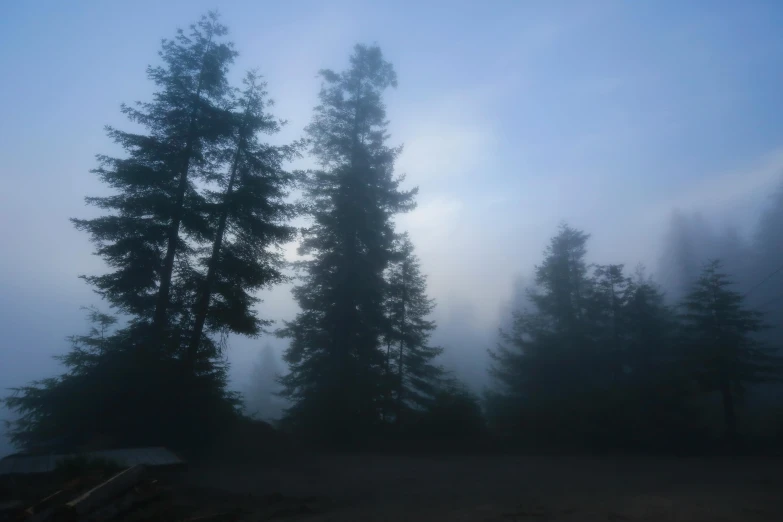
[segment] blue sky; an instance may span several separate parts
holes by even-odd
[[[344,67],[354,42],[378,43],[397,70],[400,86],[387,97],[393,144],[406,144],[398,166],[420,190],[419,209],[397,221],[414,236],[442,322],[458,313],[470,318],[477,328],[493,328],[515,276],[529,272],[558,222],[564,219],[592,233],[591,257],[597,261],[655,264],[658,245],[673,208],[703,212],[719,224],[734,223],[742,229],[753,220],[783,169],[783,39],[783,3],[745,1],[424,2],[143,1],[3,2],[0,6],[0,158],[0,219],[4,225],[0,237],[0,387],[14,386],[57,370],[49,356],[67,348],[63,338],[84,328],[80,307],[95,301],[77,275],[102,270],[85,236],[71,228],[68,217],[92,215],[82,198],[102,190],[89,170],[95,166],[94,154],[117,152],[101,130],[107,124],[124,127],[118,104],[148,98],[152,88],[143,71],[156,60],[160,40],[197,19],[206,10],[218,7],[241,54],[231,75],[238,80],[246,69],[257,67],[267,78],[277,114],[290,122],[280,139],[298,139],[309,119],[318,91],[317,69]],[[276,320],[290,317],[297,311],[285,286],[266,294],[261,313]],[[235,340],[231,356],[241,370],[257,352],[259,341]]]

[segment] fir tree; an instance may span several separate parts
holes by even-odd
[[[783,182],[771,196],[768,206],[762,214],[754,232],[752,253],[749,265],[749,275],[743,279],[750,283],[747,287],[747,304],[763,313],[770,328],[760,336],[767,344],[778,347],[778,355],[783,356],[783,296],[783,231]],[[775,383],[761,387],[756,395],[757,401],[769,404],[776,403],[783,404],[783,383]]]
[[[585,260],[587,234],[563,224],[544,252],[544,260],[535,270],[536,288],[529,291],[532,309],[515,313],[511,332],[501,332],[501,339],[495,350],[489,350],[493,361],[490,372],[495,381],[495,389],[488,394],[491,409],[508,424],[507,428],[513,430],[520,429],[519,422],[532,422],[532,416],[544,412],[550,420],[539,419],[541,424],[551,423],[554,417],[560,417],[555,423],[561,423],[586,401],[596,378],[594,368],[595,343],[589,335],[589,313],[591,285]]]
[[[173,41],[163,41],[162,66],[149,68],[148,75],[159,87],[152,102],[122,110],[147,133],[135,134],[109,129],[109,135],[127,150],[126,159],[102,157],[97,173],[115,191],[115,195],[86,199],[107,212],[96,219],[73,220],[77,228],[87,231],[111,271],[106,275],[85,277],[105,299],[129,320],[124,328],[72,338],[72,350],[61,359],[67,370],[62,376],[25,386],[6,401],[22,418],[14,426],[14,439],[23,446],[53,435],[67,436],[70,431],[106,434],[127,444],[170,444],[178,447],[207,442],[218,426],[224,427],[240,413],[238,396],[227,390],[227,365],[222,353],[229,332],[256,336],[267,322],[256,316],[254,291],[282,280],[282,255],[273,248],[292,239],[294,229],[287,224],[295,207],[284,200],[294,179],[281,165],[297,153],[298,146],[273,146],[261,143],[258,134],[278,132],[280,124],[268,114],[265,86],[254,73],[247,76],[246,88],[237,99],[226,83],[225,74],[236,53],[230,44],[221,41],[227,31],[212,13],[193,26],[188,36],[180,30]],[[94,315],[93,319],[103,325],[109,316]]]
[[[695,427],[698,422],[697,411],[691,406],[696,394],[689,384],[689,377],[677,352],[677,334],[678,326],[674,312],[665,302],[665,296],[658,286],[640,268],[633,278],[623,276],[620,298],[597,306],[598,312],[602,309],[616,318],[612,323],[614,336],[605,338],[612,351],[599,350],[608,356],[608,369],[611,373],[609,394],[604,398],[607,414],[604,418],[608,442],[614,445],[630,445],[647,449],[680,448],[696,443],[699,435],[688,426]],[[596,283],[598,288],[607,286]]]
[[[422,410],[430,405],[436,393],[444,371],[432,361],[442,352],[441,348],[428,346],[429,339],[436,323],[428,318],[434,308],[434,301],[428,298],[426,292],[426,277],[421,273],[419,260],[414,253],[413,245],[406,233],[399,238],[395,252],[397,258],[390,265],[387,271],[387,293],[386,304],[389,326],[389,330],[385,337],[386,347],[386,365],[389,386],[392,391],[396,421],[400,424],[407,409]]]
[[[672,309],[666,305],[664,293],[652,280],[645,276],[643,271],[639,270],[630,282],[627,300],[624,307],[624,318],[627,334],[626,354],[624,361],[633,379],[639,379],[661,365],[673,363],[676,359],[674,339],[677,329],[676,318]]]
[[[584,364],[589,362],[590,348],[588,340],[587,317],[591,284],[585,259],[588,235],[567,225],[561,225],[558,233],[546,248],[542,264],[536,267],[535,274],[536,289],[530,295],[536,312],[536,316],[522,317],[516,326],[536,341],[528,350],[527,357],[534,361],[538,369],[527,378],[553,395],[569,395],[577,391],[584,391],[585,379],[589,375]]]
[[[240,414],[241,402],[239,395],[227,390],[227,366],[221,358],[210,358],[195,378],[179,371],[179,359],[165,352],[140,350],[140,345],[147,342],[147,332],[134,325],[116,329],[116,318],[91,309],[88,316],[92,325],[89,334],[70,337],[71,349],[67,354],[55,357],[65,366],[65,372],[58,376],[37,381],[17,389],[2,401],[18,416],[10,425],[9,434],[13,445],[30,451],[71,452],[98,436],[111,445],[124,447],[133,446],[165,445],[177,449],[203,448],[210,445],[215,436]]]
[[[773,351],[759,342],[755,335],[764,328],[761,312],[745,308],[743,295],[731,289],[732,282],[726,274],[721,271],[721,262],[713,261],[704,267],[700,276],[682,303],[684,328],[687,356],[703,389],[708,392],[718,392],[721,396],[727,439],[735,443],[738,432],[736,408],[738,399],[749,384],[779,379],[781,370],[780,360]]]
[[[620,378],[626,361],[630,333],[626,315],[628,304],[633,294],[633,287],[631,279],[625,275],[623,265],[596,265],[593,270],[591,285],[590,305],[587,309],[590,333],[598,349],[592,366],[596,370],[603,370],[603,377],[607,383]]]
[[[268,322],[260,319],[253,307],[259,301],[254,292],[285,280],[282,270],[284,262],[279,246],[294,239],[295,229],[287,223],[296,215],[294,206],[286,201],[287,191],[293,182],[293,176],[283,169],[283,163],[298,154],[297,146],[274,146],[259,142],[258,133],[273,134],[279,132],[281,123],[265,111],[271,102],[266,99],[265,85],[254,72],[249,72],[244,80],[245,89],[238,101],[238,111],[234,115],[234,129],[228,144],[218,152],[218,165],[228,165],[225,175],[215,174],[218,190],[210,191],[206,198],[212,243],[202,261],[207,270],[202,279],[197,272],[198,296],[194,312],[194,326],[188,349],[188,359],[194,359],[203,335],[205,322],[213,332],[225,330],[255,337]]]
[[[386,329],[384,272],[392,258],[393,215],[413,207],[414,191],[399,191],[401,179],[393,176],[394,163],[401,149],[388,147],[386,112],[382,99],[384,89],[396,85],[396,76],[391,64],[385,61],[379,48],[356,45],[348,69],[340,74],[327,69],[320,72],[323,82],[313,120],[307,129],[314,155],[323,168],[312,173],[307,182],[305,198],[314,223],[305,231],[300,253],[312,257],[300,265],[304,272],[301,284],[294,289],[294,296],[301,309],[295,320],[288,323],[281,333],[292,341],[284,356],[291,370],[282,380],[285,396],[294,403],[288,411],[289,421],[301,427],[312,425],[336,431],[357,428],[357,435],[379,422],[384,393],[381,381],[384,371],[384,355],[380,340]]]
[[[210,229],[202,211],[205,203],[195,184],[209,166],[212,149],[231,131],[231,121],[225,110],[229,91],[226,79],[227,69],[236,54],[231,44],[222,40],[227,31],[213,12],[190,27],[189,33],[179,30],[174,40],[164,40],[160,54],[163,65],[148,68],[148,78],[158,87],[151,102],[138,102],[134,107],[123,105],[122,111],[130,120],[147,130],[143,135],[107,127],[108,135],[126,151],[127,158],[98,157],[100,165],[95,171],[103,183],[115,191],[114,195],[86,198],[87,203],[107,211],[106,215],[92,219],[72,219],[76,227],[89,233],[99,255],[112,270],[105,275],[84,277],[99,293],[121,311],[145,320],[154,320],[159,330],[169,327],[172,318],[193,305],[171,298],[183,295],[171,286],[175,273],[189,268],[188,256],[192,254],[191,240],[201,241],[210,236]]]

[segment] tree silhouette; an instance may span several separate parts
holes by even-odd
[[[98,177],[114,192],[109,196],[87,197],[87,202],[100,208],[105,214],[93,219],[73,219],[76,228],[87,232],[110,271],[104,275],[83,277],[120,313],[122,321],[108,329],[111,316],[95,313],[90,317],[102,327],[86,336],[72,337],[72,351],[60,358],[67,371],[59,377],[36,382],[16,391],[6,404],[21,416],[11,429],[15,443],[26,446],[63,436],[71,441],[95,432],[129,445],[164,443],[178,448],[208,445],[217,431],[230,425],[241,413],[240,397],[227,389],[227,364],[222,352],[229,333],[256,336],[267,322],[257,316],[255,291],[283,280],[280,244],[291,240],[295,231],[288,223],[296,208],[284,199],[295,178],[281,166],[297,154],[298,146],[273,146],[261,143],[258,133],[277,133],[281,124],[268,114],[265,86],[254,73],[248,75],[241,94],[230,88],[225,76],[236,54],[217,15],[212,12],[171,40],[163,40],[160,65],[147,70],[157,89],[151,102],[122,107],[124,113],[144,130],[139,134],[108,128],[109,136],[125,149],[126,158],[99,157]]]
[[[160,54],[163,65],[148,68],[147,74],[158,89],[152,101],[131,106],[123,105],[122,111],[130,120],[146,129],[147,134],[135,134],[108,127],[107,132],[129,155],[125,158],[98,156],[100,167],[95,170],[102,182],[117,192],[113,195],[86,198],[87,203],[105,210],[107,214],[93,219],[72,219],[77,229],[87,231],[97,246],[96,253],[113,269],[106,275],[85,277],[98,293],[121,311],[146,320],[153,320],[159,330],[166,329],[180,318],[189,303],[172,302],[171,283],[175,273],[187,268],[187,258],[192,252],[189,239],[198,241],[209,235],[208,225],[201,210],[205,202],[193,182],[204,179],[214,147],[231,131],[231,125],[224,109],[229,89],[224,75],[235,54],[232,44],[220,40],[228,32],[213,12],[190,27],[189,33],[179,30],[174,40],[164,40]]]
[[[382,98],[384,89],[396,85],[396,76],[391,64],[385,61],[379,48],[356,45],[348,69],[340,74],[327,69],[320,72],[323,84],[312,122],[307,129],[312,145],[311,151],[323,168],[311,173],[306,184],[306,204],[314,223],[305,232],[299,252],[313,258],[300,264],[303,274],[301,284],[294,289],[294,296],[302,311],[280,333],[292,341],[284,356],[291,370],[282,380],[285,396],[294,403],[288,411],[289,421],[312,434],[306,426],[316,426],[325,437],[340,437],[338,431],[353,430],[358,437],[380,422],[385,390],[381,386],[385,358],[380,339],[386,329],[384,272],[391,261],[394,234],[392,218],[396,213],[412,209],[414,191],[399,191],[400,178],[393,178],[393,168],[400,149],[387,147],[386,113]]]
[[[188,361],[194,361],[208,319],[211,331],[226,330],[255,337],[268,322],[259,319],[253,307],[260,300],[253,295],[257,290],[286,280],[281,270],[285,261],[278,247],[294,238],[296,230],[287,223],[295,216],[295,206],[286,202],[287,190],[293,183],[293,176],[282,169],[283,163],[299,154],[296,146],[274,146],[260,143],[258,133],[274,134],[280,130],[280,123],[265,111],[267,105],[265,85],[254,72],[249,72],[244,80],[245,88],[237,102],[238,112],[234,113],[234,130],[228,144],[218,152],[218,165],[227,165],[227,173],[214,173],[219,190],[210,191],[205,198],[213,241],[202,261],[206,268],[205,277],[194,271],[198,289],[193,330],[188,348]]]
[[[407,235],[402,235],[397,242],[395,250],[396,257],[387,270],[387,292],[386,305],[389,323],[389,332],[385,335],[386,349],[386,370],[393,399],[396,422],[400,423],[408,409],[422,409],[430,406],[439,386],[444,371],[432,362],[443,350],[427,344],[436,324],[428,319],[434,307],[434,301],[428,298],[426,292],[426,278],[421,272],[419,262],[412,243]]]
[[[687,352],[686,359],[690,361],[696,376],[705,391],[717,391],[721,396],[727,439],[735,443],[738,433],[736,406],[737,398],[742,395],[748,384],[779,379],[781,370],[780,360],[773,351],[759,342],[754,336],[764,328],[761,312],[745,308],[743,295],[731,289],[732,282],[726,274],[721,271],[721,262],[716,260],[705,266],[700,276],[682,303],[685,340]]]

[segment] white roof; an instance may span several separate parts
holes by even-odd
[[[45,473],[54,471],[58,461],[69,457],[83,456],[103,458],[112,460],[129,467],[134,465],[141,464],[152,467],[184,464],[183,460],[169,450],[163,447],[149,447],[145,448],[132,448],[96,451],[78,454],[60,454],[28,456],[22,455],[12,455],[0,460],[0,475],[13,474]]]

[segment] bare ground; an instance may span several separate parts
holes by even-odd
[[[268,506],[272,498],[282,508],[257,510],[243,519],[248,521],[269,519],[335,521],[485,521],[489,522],[566,521],[783,521],[783,460],[758,458],[697,458],[505,456],[500,455],[462,456],[313,455],[271,460],[255,466],[193,465],[184,477],[191,495],[219,499],[222,505]]]

